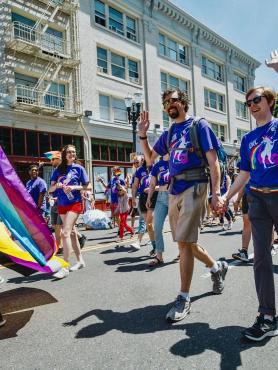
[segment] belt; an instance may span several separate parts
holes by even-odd
[[[184,172],[180,174],[173,176],[174,180],[196,181],[208,180],[208,174],[205,168],[203,167],[201,168],[195,168],[187,170]]]
[[[254,191],[266,194],[274,193],[278,193],[278,186],[274,188],[264,187],[257,188],[257,187],[250,186],[250,189]]]

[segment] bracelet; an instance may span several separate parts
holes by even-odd
[[[141,137],[143,136],[139,136],[139,139],[142,140],[147,140],[147,136]]]

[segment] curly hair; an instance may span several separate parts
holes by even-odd
[[[179,101],[184,105],[184,109],[186,113],[187,112],[189,108],[189,100],[187,92],[179,89],[167,89],[169,90],[165,90],[162,95],[162,104],[165,100],[166,96],[175,92],[177,92]]]

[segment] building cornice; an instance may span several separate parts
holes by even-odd
[[[159,0],[147,1],[145,0],[145,7],[147,2],[149,6],[153,5],[153,10],[157,10],[163,13],[168,17],[179,23],[184,26],[188,29],[193,33],[193,41],[198,44],[199,37],[207,40],[211,44],[227,52],[227,56],[229,59],[233,57],[238,59],[254,68],[258,68],[261,63],[216,33],[201,23],[193,17],[184,11],[173,4],[168,0]]]

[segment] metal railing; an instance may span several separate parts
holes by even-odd
[[[58,55],[69,58],[74,58],[72,51],[74,49],[71,44],[71,43],[65,40],[64,39],[48,33],[42,33],[30,26],[17,21],[14,21],[11,26],[10,35],[11,40],[20,40],[22,41],[38,47],[43,51],[47,52],[53,55]]]
[[[15,88],[15,102],[18,103],[24,104],[35,107],[52,110],[63,111],[63,112],[76,114],[80,112],[76,106],[74,97],[48,91],[47,92],[43,90],[35,89],[31,86],[22,85],[18,84]]]

